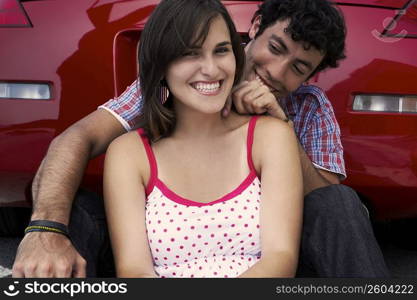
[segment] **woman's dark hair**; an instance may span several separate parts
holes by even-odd
[[[307,50],[312,46],[325,54],[322,61],[310,76],[329,67],[334,68],[338,66],[338,62],[346,57],[344,53],[345,49],[345,45],[346,29],[343,15],[339,9],[331,2],[327,0],[266,0],[261,4],[252,21],[252,23],[256,16],[261,15],[261,23],[259,29],[255,38],[262,34],[266,28],[273,25],[278,21],[289,20],[289,24],[285,31],[291,35],[293,41],[300,41],[304,44],[304,48]]]
[[[169,64],[184,54],[187,49],[201,46],[207,37],[211,22],[220,15],[227,25],[230,34],[232,46],[236,62],[236,69],[234,84],[238,83],[242,75],[245,57],[239,34],[237,33],[233,22],[225,8],[218,0],[163,0],[154,10],[147,22],[141,36],[138,53],[139,61],[139,76],[143,100],[143,109],[139,126],[143,128],[151,141],[170,135],[175,128],[176,118],[171,94],[163,105],[161,97],[161,88],[166,87],[164,77]]]

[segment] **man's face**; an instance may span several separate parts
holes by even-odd
[[[260,15],[255,20],[250,29],[249,34],[251,41],[246,47],[246,56],[245,79],[250,81],[259,77],[273,92],[278,97],[284,97],[298,88],[303,83],[322,61],[324,54],[312,46],[308,51],[304,49],[302,42],[295,42],[288,33],[283,30],[288,26],[289,20],[279,21],[265,29],[263,33],[254,40],[255,36],[259,29]]]

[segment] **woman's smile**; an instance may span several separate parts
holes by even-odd
[[[220,93],[223,80],[220,80],[216,81],[197,81],[190,84],[191,86],[201,94],[207,96],[214,96],[219,94]]]

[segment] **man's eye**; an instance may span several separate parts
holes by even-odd
[[[301,76],[305,75],[304,71],[300,69],[297,65],[294,65],[293,68],[297,74]]]
[[[269,45],[270,50],[274,53],[276,54],[280,54],[282,52],[280,48],[277,46],[271,43]]]

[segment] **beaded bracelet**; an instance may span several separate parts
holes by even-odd
[[[53,232],[57,233],[62,234],[69,238],[69,235],[67,226],[61,223],[45,220],[34,220],[29,223],[24,232],[26,234],[30,232]]]

